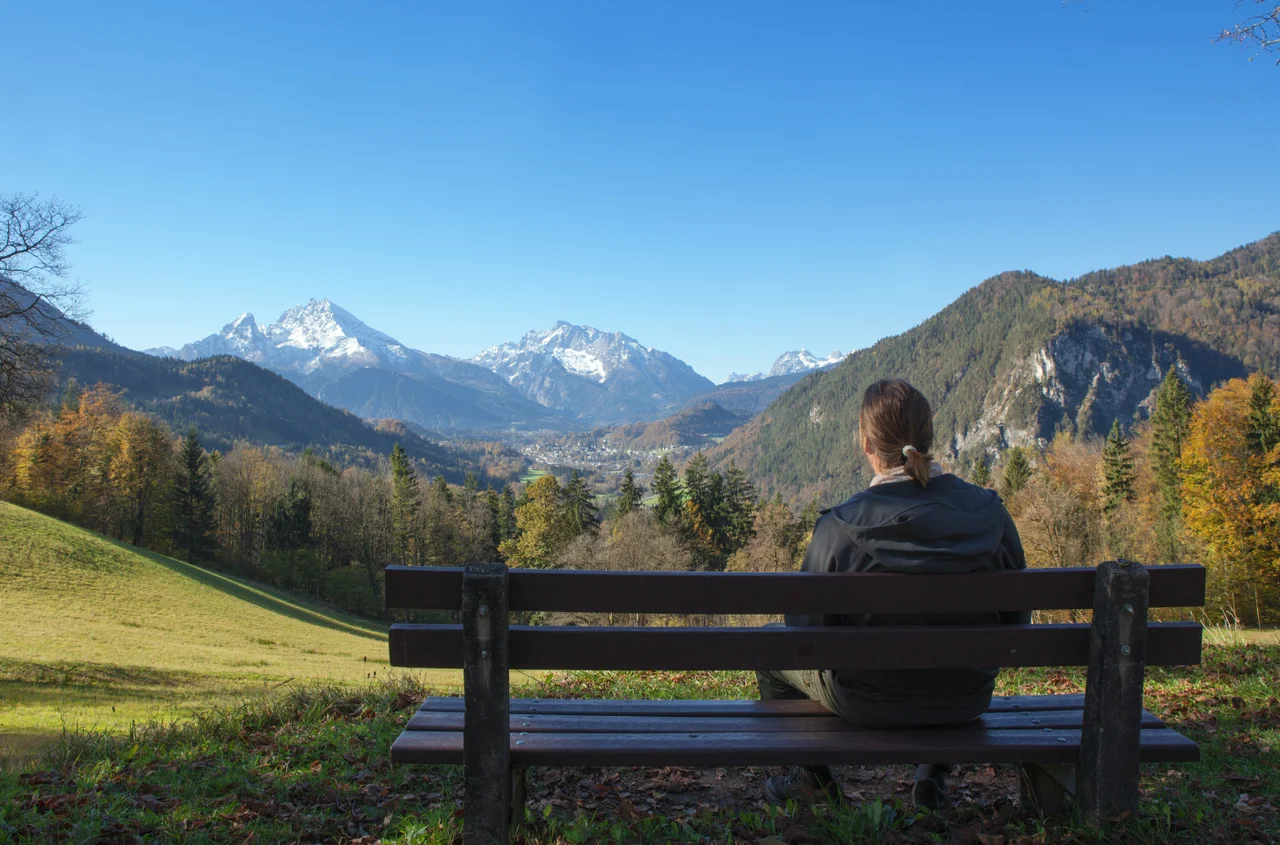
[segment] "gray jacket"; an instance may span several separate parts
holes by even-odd
[[[1022,569],[1027,565],[1016,528],[997,493],[945,473],[930,480],[926,489],[913,480],[879,484],[824,512],[817,523],[802,568],[809,572],[891,572],[918,575]],[[987,710],[998,669],[976,668],[943,670],[835,671],[830,679],[834,692],[856,709],[873,713],[878,709],[900,724],[936,724],[967,721]],[[908,614],[788,615],[787,625],[1025,624],[1031,620],[1026,612],[936,615]]]

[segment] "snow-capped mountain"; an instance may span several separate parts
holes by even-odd
[[[731,373],[726,383],[758,381],[777,376],[803,374],[814,370],[827,368],[839,363],[845,356],[837,349],[825,358],[819,359],[806,349],[784,353],[775,361],[768,373],[743,374]]]
[[[370,418],[398,418],[433,428],[506,428],[513,424],[539,427],[554,426],[558,421],[483,367],[457,359],[415,350],[372,328],[330,300],[314,300],[286,310],[276,322],[260,326],[249,312],[241,315],[218,332],[179,349],[161,347],[145,350],[150,354],[187,360],[227,354],[245,359],[285,376],[318,398]]]
[[[713,388],[714,384],[694,371],[688,364],[665,352],[644,346],[622,332],[606,332],[561,321],[549,330],[528,332],[521,340],[492,347],[469,359],[501,376],[524,395],[542,405],[591,422],[614,422],[644,418]]]

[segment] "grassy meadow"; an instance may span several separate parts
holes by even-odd
[[[571,843],[721,843],[725,845],[903,845],[914,843],[973,845],[1265,843],[1280,842],[1280,712],[1274,680],[1280,673],[1280,647],[1235,639],[1207,645],[1202,667],[1151,671],[1146,706],[1203,745],[1204,761],[1195,764],[1143,766],[1140,814],[1091,824],[1072,814],[1050,817],[1022,810],[1012,766],[961,766],[952,792],[956,807],[944,816],[917,814],[909,807],[910,767],[836,767],[845,799],[817,810],[768,808],[761,799],[762,781],[778,769],[732,768],[535,769],[530,772],[528,810],[515,845],[567,845]],[[388,747],[427,691],[409,678],[385,681],[356,688],[304,687],[233,707],[219,707],[169,726],[141,726],[127,734],[70,734],[20,771],[0,772],[0,839],[17,843],[180,842],[186,843],[329,842],[361,845],[456,845],[460,829],[461,777],[457,766],[391,767]],[[540,696],[751,697],[755,686],[747,673],[590,673],[546,677],[531,693]],[[1005,674],[1000,693],[1079,692],[1081,671],[1036,670]]]
[[[23,755],[66,729],[123,729],[138,721],[166,720],[291,686],[317,683],[348,685],[385,678],[389,670],[385,625],[344,614],[253,583],[212,572],[110,540],[80,528],[0,502],[0,758]],[[458,686],[459,672],[415,672],[420,682],[448,690]]]

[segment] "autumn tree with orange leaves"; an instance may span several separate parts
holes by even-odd
[[[1258,625],[1280,616],[1280,446],[1274,434],[1280,424],[1280,403],[1274,381],[1258,373],[1247,381],[1236,379],[1217,389],[1194,407],[1188,437],[1180,465],[1182,473],[1183,517],[1187,529],[1203,543],[1210,557],[1210,583],[1215,599],[1240,621]]]

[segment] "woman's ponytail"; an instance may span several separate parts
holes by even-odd
[[[909,444],[903,447],[902,451],[906,473],[923,487],[927,487],[931,472],[932,456],[918,449],[913,445]]]

